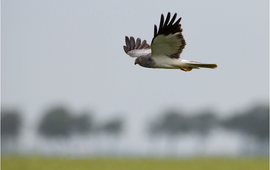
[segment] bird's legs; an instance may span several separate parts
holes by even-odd
[[[181,70],[187,72],[192,70],[192,68],[188,68],[180,67]]]

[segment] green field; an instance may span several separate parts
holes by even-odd
[[[248,158],[242,159],[238,158],[233,159],[227,158],[200,158],[186,159],[72,159],[50,158],[27,158],[1,157],[1,169],[4,170],[269,170],[269,163],[268,158]]]

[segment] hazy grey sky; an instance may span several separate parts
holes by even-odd
[[[213,109],[223,113],[247,107],[255,102],[268,101],[269,51],[269,5],[267,0],[226,0],[216,1],[212,0],[202,1],[198,0],[188,1],[175,0],[171,1],[148,1],[144,0],[128,1],[115,1],[103,0],[95,1],[81,0],[77,1],[69,0],[48,0],[44,1],[26,0],[22,1],[8,0],[2,0],[2,106],[19,108],[30,117],[36,117],[45,109],[53,104],[64,104],[77,112],[85,110],[92,110],[99,116],[108,116],[119,113],[130,115],[160,114],[163,109],[171,107],[191,111],[207,108]],[[176,13],[182,17],[183,34],[186,40],[187,44],[180,58],[208,63],[218,63],[218,68],[214,70],[206,69],[194,70],[190,72],[183,72],[179,70],[147,69],[134,64],[134,59],[126,55],[123,50],[125,35],[148,40],[149,44],[152,40],[154,24],[159,24],[160,15],[167,12]]]

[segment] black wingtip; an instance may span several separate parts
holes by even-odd
[[[158,26],[154,25],[154,38],[157,34],[157,27]]]
[[[172,18],[171,19],[171,14],[169,11],[167,15],[164,23],[164,16],[162,13],[161,15],[159,28],[157,30],[157,26],[155,24],[154,29],[154,38],[160,34],[162,34],[167,35],[172,33],[173,34],[177,32],[181,32],[182,31],[180,22],[182,18],[180,17],[175,23],[176,16],[177,18],[177,13],[174,14]]]
[[[170,19],[171,14],[169,13],[171,12],[168,12],[164,25],[167,25]]]
[[[164,20],[164,16],[165,15],[161,14],[160,24],[159,27],[159,31],[160,29],[161,28],[163,27]]]
[[[171,20],[171,22],[167,25],[169,26],[173,25],[174,22],[177,16],[177,13],[175,13]]]

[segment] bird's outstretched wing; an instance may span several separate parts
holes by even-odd
[[[170,19],[171,14],[169,13],[168,13],[164,24],[164,16],[162,13],[159,27],[158,31],[156,24],[154,27],[154,36],[152,40],[151,47],[152,54],[151,57],[155,58],[153,57],[167,56],[171,58],[180,58],[180,54],[181,54],[186,44],[185,40],[182,34],[181,23],[180,25],[181,18],[180,18],[175,22],[174,22],[176,18],[177,14],[175,13],[171,20]]]
[[[126,53],[127,54],[131,57],[147,56],[151,54],[151,49],[149,43],[148,45],[145,39],[142,43],[140,38],[137,38],[136,43],[134,37],[131,36],[129,39],[126,35],[125,39],[126,43],[126,46],[123,46],[124,50]]]

